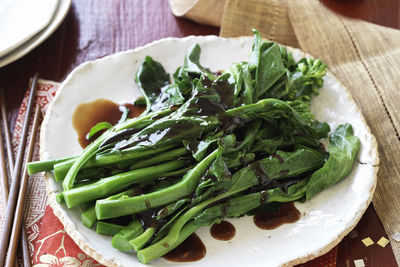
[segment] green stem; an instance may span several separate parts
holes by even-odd
[[[107,137],[106,133],[102,134],[98,139],[85,148],[85,149],[81,155],[76,159],[67,173],[67,174],[62,184],[64,190],[68,190],[72,188],[75,182],[75,178],[78,172],[81,168],[90,158],[94,156],[97,151],[98,148],[102,142]]]
[[[131,171],[104,178],[94,183],[69,190],[63,192],[65,201],[68,208],[74,207],[86,202],[102,198],[123,190],[133,184],[147,182],[155,178],[160,177],[166,172],[172,171],[182,167],[187,163],[184,161],[177,160],[141,169]]]
[[[68,190],[72,188],[74,184],[76,176],[83,165],[91,158],[95,155],[98,149],[103,142],[117,132],[128,128],[132,128],[132,129],[144,127],[154,122],[154,116],[161,115],[165,115],[171,112],[169,109],[153,113],[147,115],[142,117],[140,116],[136,118],[130,119],[123,123],[118,124],[108,130],[88,146],[85,149],[79,157],[78,157],[69,170],[63,182],[63,186],[64,190]]]
[[[153,165],[157,163],[164,162],[170,160],[175,159],[178,157],[188,154],[188,151],[184,148],[179,148],[177,149],[165,152],[155,156],[148,159],[145,159],[136,163],[135,163],[130,166],[130,170],[138,169],[141,168]]]
[[[110,165],[125,162],[131,162],[134,160],[148,157],[154,155],[172,148],[174,146],[170,145],[171,146],[161,146],[154,149],[149,149],[143,150],[143,148],[118,151],[110,153],[97,155],[96,157],[92,158],[85,163],[80,169],[85,169],[95,167],[109,166]],[[64,179],[76,160],[77,159],[72,159],[54,165],[54,169],[55,177],[56,181],[60,181],[64,180]],[[78,181],[80,174],[77,174],[75,181]]]
[[[262,122],[261,120],[255,120],[249,124],[249,126],[246,131],[245,137],[242,143],[237,147],[236,147],[235,151],[249,151],[252,145],[256,139],[257,138],[257,134],[261,126]]]
[[[87,202],[85,203],[84,203],[80,206],[83,211],[81,215],[81,219],[83,224],[84,225],[89,228],[90,228],[96,223],[97,219],[95,211],[95,203],[91,202]],[[122,197],[129,197],[134,195],[137,191],[137,189],[133,188],[129,189],[115,195],[113,195],[107,198],[108,199],[118,199]]]
[[[96,224],[96,233],[101,234],[108,235],[112,236],[116,234],[124,228],[126,226],[123,226],[116,224],[109,223],[101,221],[98,221]]]
[[[284,102],[280,100],[272,98],[268,98],[259,101],[253,104],[250,104],[237,107],[230,109],[226,111],[226,114],[230,116],[239,117],[247,119],[253,119],[258,117],[253,117],[256,115],[263,112],[267,112],[271,110],[284,109],[288,111],[290,111],[290,106],[289,106]]]
[[[179,233],[177,238],[174,243],[168,246],[169,247],[164,247],[162,252],[153,250],[144,249],[140,250],[137,253],[138,261],[145,264],[163,255],[164,255],[178,246],[200,227],[200,225],[197,225],[192,222],[188,222],[182,229]]]
[[[163,206],[191,194],[195,189],[199,179],[216,158],[218,151],[216,150],[199,163],[184,176],[181,181],[167,188],[150,193],[128,198],[116,200],[98,200],[96,203],[96,212],[98,219],[113,218],[136,213],[152,208]]]
[[[144,253],[146,262],[150,261],[169,252],[168,247],[174,244],[178,238],[180,232],[185,224],[209,205],[218,201],[242,192],[255,185],[260,184],[259,178],[260,164],[265,171],[264,175],[271,178],[275,177],[277,179],[285,177],[289,177],[300,174],[315,168],[321,165],[322,159],[319,153],[315,151],[307,149],[300,149],[294,152],[281,152],[281,160],[272,157],[264,159],[249,165],[235,173],[232,177],[230,188],[223,193],[213,198],[208,199],[191,208],[180,216],[171,227],[167,235],[156,243],[138,252],[138,256]],[[283,176],[281,173],[283,167],[286,170]],[[279,195],[277,196],[272,196],[271,199],[278,199]],[[304,191],[300,194],[304,196]],[[97,202],[96,204],[96,212],[97,210]]]
[[[56,194],[56,199],[57,203],[61,204],[65,201],[64,200],[63,192],[60,192]]]
[[[54,169],[54,165],[68,160],[78,158],[75,156],[71,156],[73,157],[68,157],[59,159],[42,161],[33,162],[29,162],[27,165],[27,170],[29,175],[31,175],[40,172],[46,171],[50,171]]]
[[[133,221],[113,236],[112,241],[111,243],[113,247],[121,251],[127,251],[132,250],[132,246],[130,245],[129,240],[131,240],[143,233],[143,229],[141,221],[134,219],[133,220]]]
[[[101,177],[103,177],[108,173],[107,169],[103,168],[89,168],[91,169],[86,169],[79,173],[78,174],[76,178],[76,182],[84,180],[88,180],[97,179]],[[72,165],[73,161],[67,161],[62,163],[54,165],[54,177],[55,181],[59,182],[63,180],[69,168],[68,165]]]
[[[160,209],[157,213],[157,220],[160,220],[171,215],[172,214],[185,204],[189,203],[191,202],[191,198],[182,198],[184,199],[179,199],[178,201],[171,203],[164,207]]]
[[[95,210],[95,205],[93,205],[83,211],[81,215],[81,220],[83,225],[89,228],[90,228],[95,224],[97,220]]]
[[[220,195],[214,198],[207,200],[196,206],[190,209],[180,216],[172,226],[170,230],[166,236],[156,243],[144,249],[138,251],[137,256],[140,262],[147,263],[169,252],[171,247],[177,242],[180,234],[184,225],[196,215],[202,211],[207,206],[232,194],[230,190],[229,192]],[[233,193],[237,193],[236,191]]]
[[[85,180],[91,180],[98,179],[102,177],[104,177],[110,172],[105,168],[91,168],[89,169],[83,170],[82,172],[77,175],[76,180],[77,182]]]
[[[283,192],[279,187],[254,193],[238,196],[240,197],[230,198],[220,204],[207,208],[199,214],[194,217],[194,223],[198,225],[210,225],[219,219],[227,218],[240,217],[264,204],[274,202],[289,202],[297,200],[304,197],[309,179],[304,179],[289,187],[287,192]]]
[[[153,227],[149,227],[140,235],[133,239],[129,241],[129,244],[132,246],[133,250],[137,252],[147,244],[155,232],[155,228]]]
[[[189,167],[173,171],[166,173],[161,177],[172,177],[182,175],[186,173],[191,169],[193,168],[193,166],[189,166]]]

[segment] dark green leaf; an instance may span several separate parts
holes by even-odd
[[[146,101],[147,107],[145,113],[146,113],[150,110],[153,103],[154,103],[161,93],[161,88],[169,84],[170,79],[168,74],[164,69],[162,65],[158,62],[153,60],[150,56],[146,56],[144,61],[139,67],[138,71],[137,71],[135,80],[139,87]]]
[[[343,125],[339,125],[335,131],[330,135],[330,144],[328,148],[328,151],[330,155],[323,167],[312,174],[310,181],[307,188],[306,196],[307,200],[341,180],[351,172],[356,155],[360,148],[360,142],[358,137],[354,136],[352,126],[348,123]]]
[[[255,83],[256,99],[253,98],[256,102],[259,98],[261,96],[268,91],[271,87],[286,71],[282,58],[280,48],[278,44],[271,42],[263,42],[260,35],[258,31],[252,30],[255,35],[255,39],[253,45],[252,52],[249,63],[252,68],[255,68]]]

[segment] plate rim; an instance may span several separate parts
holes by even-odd
[[[343,88],[347,95],[348,100],[354,105],[355,109],[360,115],[360,119],[365,126],[366,132],[370,135],[371,144],[370,151],[374,152],[372,157],[372,161],[366,163],[373,167],[374,182],[369,189],[370,194],[368,198],[364,203],[360,204],[360,208],[346,227],[338,236],[338,237],[317,250],[298,258],[294,259],[282,264],[281,266],[291,266],[303,263],[325,254],[333,248],[356,226],[371,202],[377,185],[377,174],[379,167],[379,154],[377,141],[359,108],[353,98],[348,88],[328,70],[329,75]],[[98,252],[88,245],[80,233],[74,226],[71,219],[64,217],[66,211],[62,207],[56,200],[56,192],[53,192],[49,181],[53,177],[45,171],[44,176],[49,203],[52,208],[55,215],[59,218],[67,233],[82,250],[100,263],[107,266],[118,267],[124,266],[115,261],[114,258],[105,258]],[[55,97],[47,109],[46,114],[43,120],[41,127],[46,127],[49,119],[52,107],[60,93],[73,77],[75,73],[85,69],[95,62],[100,62],[108,58],[137,52],[160,43],[172,41],[185,41],[198,38],[211,39],[223,39],[246,40],[254,37],[250,36],[244,36],[228,38],[213,35],[199,36],[190,35],[182,38],[173,37],[169,37],[157,40],[136,48],[119,52],[96,59],[85,62],[76,67],[66,78],[62,83],[58,89]],[[278,44],[286,47],[290,52],[297,51],[301,52],[303,56],[314,58],[311,54],[305,52],[300,49],[278,43]],[[44,152],[43,150],[44,146],[42,143],[45,139],[45,131],[40,131],[40,158],[42,159]]]

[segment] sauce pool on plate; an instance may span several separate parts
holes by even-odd
[[[254,215],[253,220],[257,227],[267,230],[271,230],[277,228],[283,224],[296,222],[300,218],[301,214],[294,205],[294,202],[288,202],[286,203],[281,203],[279,209],[275,211],[262,212]]]
[[[211,234],[215,239],[225,241],[231,240],[235,235],[236,231],[234,226],[230,223],[224,220],[219,223],[215,223],[211,226],[210,231]]]
[[[125,108],[129,109],[128,117],[133,118],[138,116],[145,110],[145,106],[128,104],[119,105],[109,100],[105,99],[98,99],[92,102],[83,103],[77,106],[74,112],[72,119],[72,124],[78,135],[78,140],[83,149],[88,145],[95,139],[100,135],[95,135],[90,141],[87,137],[88,132],[89,134],[91,128],[100,122],[108,122],[113,125],[117,124],[121,117]]]
[[[190,262],[197,261],[203,258],[206,254],[206,247],[198,236],[194,232],[183,242],[174,249],[168,253],[163,256],[166,260],[177,262]]]

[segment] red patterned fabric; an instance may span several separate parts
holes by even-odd
[[[83,266],[87,267],[94,266],[103,266],[82,252],[82,251],[66,233],[62,224],[54,214],[51,208],[47,204],[47,197],[43,180],[40,174],[30,176],[25,206],[26,229],[31,253],[31,257],[34,267],[52,267],[65,266],[74,267]],[[37,99],[41,107],[43,115],[54,97],[59,84],[55,82],[40,80],[38,88],[38,95]],[[332,267],[336,266],[337,247],[336,247],[326,254],[305,264],[298,265],[304,267]],[[24,114],[25,114],[28,95],[28,91],[19,110],[17,121],[15,126],[13,139],[14,153],[20,138]],[[2,230],[4,217],[4,209],[3,204],[0,199],[0,234]],[[39,143],[37,141],[33,160],[38,160]]]
[[[32,260],[35,267],[54,266],[83,266],[87,267],[92,266],[102,266],[95,261],[90,257],[84,254],[81,250],[68,235],[65,231],[63,226],[56,216],[54,214],[50,206],[47,207],[43,216],[39,221],[28,229],[28,235],[35,235],[35,237],[32,241],[33,251],[33,256]]]

